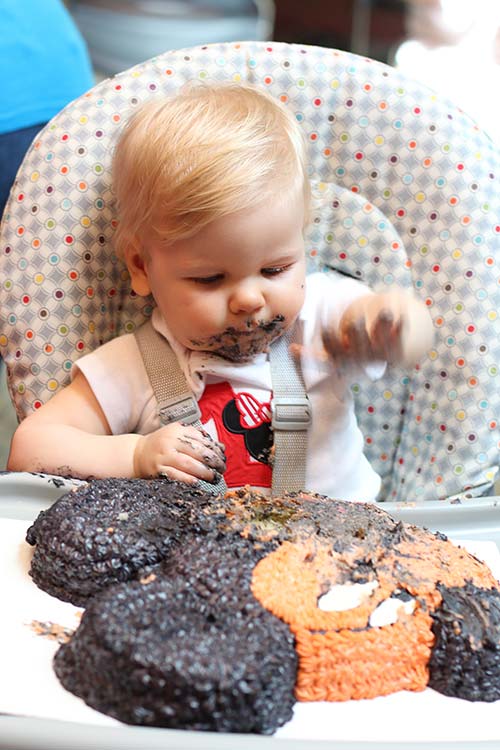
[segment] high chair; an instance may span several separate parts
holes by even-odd
[[[499,466],[500,362],[500,253],[500,159],[489,139],[464,112],[386,65],[338,50],[278,43],[246,42],[211,45],[165,53],[99,84],[64,109],[39,134],[21,166],[3,218],[0,241],[0,350],[8,369],[10,392],[20,421],[68,382],[73,361],[118,334],[134,331],[151,313],[152,301],[132,294],[125,266],[112,251],[115,214],[109,172],[113,146],[126,119],[144,99],[174,92],[187,81],[235,80],[252,82],[266,89],[294,111],[309,144],[309,169],[315,208],[305,237],[309,269],[335,269],[381,290],[397,285],[413,289],[428,306],[436,331],[434,346],[420,364],[409,371],[391,368],[379,383],[356,383],[357,411],[366,444],[366,454],[384,480],[379,500],[412,505],[446,499],[456,502],[491,493]]]

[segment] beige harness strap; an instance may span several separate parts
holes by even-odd
[[[299,321],[292,330],[288,331],[271,345],[270,350],[271,375],[273,390],[273,397],[271,402],[272,426],[274,437],[274,457],[272,477],[272,496],[278,496],[287,491],[297,491],[305,488],[305,473],[307,461],[308,428],[311,423],[311,410],[305,387],[298,357],[291,356],[290,344],[297,339]]]
[[[158,404],[158,414],[162,425],[167,425],[173,422],[182,422],[202,428],[200,419],[201,413],[197,402],[189,388],[176,356],[173,350],[164,337],[159,334],[154,328],[150,320],[135,331],[135,335],[152,388]],[[223,477],[218,483],[214,484],[202,480],[198,480],[201,487],[212,494],[225,494],[227,487]]]

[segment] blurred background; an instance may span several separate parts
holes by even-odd
[[[500,80],[500,0],[307,0],[156,0],[69,0],[67,4],[85,39],[98,77],[107,77],[168,49],[220,41],[261,39],[327,46],[355,52],[394,65],[453,99],[473,116],[494,137],[500,139],[500,98],[497,93]]]
[[[252,40],[272,40],[325,46],[350,51],[391,64],[454,101],[472,116],[497,144],[500,140],[500,0],[306,0],[161,0],[65,0],[64,5],[87,46],[95,82],[101,80],[167,50],[214,42]],[[0,471],[5,467],[10,438],[16,422],[5,385],[5,371],[0,362]],[[9,6],[0,2],[0,48],[8,37]],[[19,9],[28,0],[16,0]],[[36,0],[41,8],[47,0]]]

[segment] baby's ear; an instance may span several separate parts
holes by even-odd
[[[148,296],[151,292],[151,288],[143,255],[141,254],[140,249],[134,246],[128,246],[125,252],[125,260],[131,279],[131,286],[135,293],[140,296]]]

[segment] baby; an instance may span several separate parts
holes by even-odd
[[[335,273],[306,274],[303,230],[307,223],[310,200],[305,143],[295,116],[282,104],[255,86],[228,83],[190,86],[173,97],[150,100],[135,113],[121,135],[113,158],[113,183],[118,209],[116,252],[125,260],[135,294],[154,297],[153,328],[168,341],[200,409],[202,428],[180,422],[161,425],[154,393],[134,334],[121,335],[79,360],[73,368],[72,382],[21,423],[13,438],[8,469],[38,471],[82,477],[152,477],[160,475],[187,483],[217,482],[222,473],[229,488],[248,484],[268,491],[272,478],[271,380],[269,352],[278,338],[294,330],[294,351],[299,360],[313,418],[307,433],[306,489],[346,499],[374,501],[381,482],[363,454],[363,438],[356,423],[350,386],[363,369],[371,378],[382,375],[386,363],[414,364],[432,343],[432,325],[425,306],[403,290],[377,294],[359,282]]]

